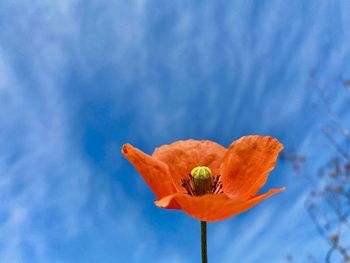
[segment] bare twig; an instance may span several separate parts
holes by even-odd
[[[345,263],[350,263],[350,248],[346,246],[350,235],[350,155],[349,151],[350,145],[350,136],[349,129],[344,126],[342,122],[333,111],[329,102],[325,89],[315,83],[314,87],[326,110],[328,118],[331,120],[332,128],[324,126],[320,129],[328,140],[328,142],[337,150],[330,162],[325,162],[320,168],[318,174],[311,174],[306,171],[304,165],[309,161],[303,156],[294,155],[284,153],[283,160],[290,162],[295,172],[313,183],[314,187],[305,201],[305,207],[320,236],[328,243],[329,247],[325,254],[324,262],[331,263],[338,262],[339,258]],[[350,91],[350,79],[343,82],[345,88]],[[311,257],[315,263],[316,258]]]

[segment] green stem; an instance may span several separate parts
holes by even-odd
[[[202,259],[202,263],[208,263],[207,254],[207,223],[205,221],[201,221],[201,245]]]

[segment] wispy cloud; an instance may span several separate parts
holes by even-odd
[[[340,24],[346,25],[350,17],[342,3],[334,11],[338,20],[331,23],[324,17],[330,6],[313,1],[307,4],[296,3],[286,6],[276,1],[256,6],[238,1],[223,5],[206,1],[198,5],[178,2],[153,3],[149,1],[131,1],[127,4],[121,1],[17,1],[5,1],[0,3],[0,143],[0,258],[8,262],[67,261],[76,258],[83,245],[86,249],[80,259],[85,262],[94,257],[101,262],[108,262],[117,256],[127,258],[132,261],[193,262],[182,242],[163,242],[164,233],[156,232],[157,223],[150,211],[145,211],[143,197],[150,196],[149,192],[138,192],[142,197],[129,195],[123,187],[125,182],[132,182],[131,188],[140,183],[143,190],[147,189],[141,180],[125,179],[113,174],[125,168],[122,159],[115,157],[116,167],[96,167],[84,150],[84,114],[89,115],[80,108],[92,109],[101,114],[101,120],[94,120],[95,115],[87,118],[93,123],[88,127],[102,137],[97,142],[114,153],[112,159],[123,140],[134,142],[148,150],[160,144],[183,138],[210,138],[227,145],[236,137],[248,133],[269,133],[281,137],[287,146],[295,143],[307,151],[315,140],[315,120],[313,115],[304,113],[309,101],[309,92],[303,87],[312,67],[322,67],[324,75],[337,75],[347,64],[349,31],[346,26],[334,31]],[[290,191],[247,213],[213,227],[214,247],[220,248],[219,262],[231,262],[233,258],[246,262],[258,262],[263,257],[269,262],[276,262],[289,251],[297,248],[300,238],[306,238],[313,247],[320,245],[320,241],[310,233],[310,223],[303,213],[303,201],[308,190],[302,184],[282,179]],[[178,227],[180,234],[174,233],[174,240],[196,235],[196,231],[183,231]],[[107,141],[108,128],[119,138]],[[271,244],[279,248],[279,253],[272,256]],[[57,252],[58,243],[67,254]],[[344,111],[346,104],[338,102],[342,107],[336,110]]]

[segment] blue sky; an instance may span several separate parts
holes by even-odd
[[[331,96],[329,104],[349,128],[349,98],[337,83],[342,79],[349,78],[350,5],[348,1],[260,1],[170,1],[48,0],[19,1],[1,0],[0,8],[0,262],[154,262],[158,263],[199,262],[199,223],[180,212],[162,210],[153,205],[154,196],[134,169],[120,154],[121,144],[129,142],[150,154],[156,146],[182,139],[210,139],[227,146],[234,140],[245,134],[260,134],[276,136],[286,147],[310,157],[312,170],[329,157],[333,150],[318,128],[329,121],[322,107],[313,108],[312,104],[319,104],[314,91],[307,87],[311,72]],[[319,259],[323,257],[324,241],[319,238],[304,209],[304,201],[311,185],[294,175],[288,165],[280,161],[265,188],[286,186],[287,190],[245,213],[225,221],[208,224],[209,259],[213,262],[274,263],[283,262],[287,254],[293,254],[302,261],[311,250]]]

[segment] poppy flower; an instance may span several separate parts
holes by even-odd
[[[128,144],[123,145],[122,153],[133,165],[142,176],[157,198],[154,203],[160,208],[182,210],[187,214],[201,221],[211,222],[226,219],[248,210],[267,198],[284,190],[286,188],[272,189],[263,194],[256,194],[266,182],[269,174],[274,167],[279,153],[284,146],[276,139],[269,136],[243,136],[226,148],[210,140],[181,140],[155,149],[151,156]]]

